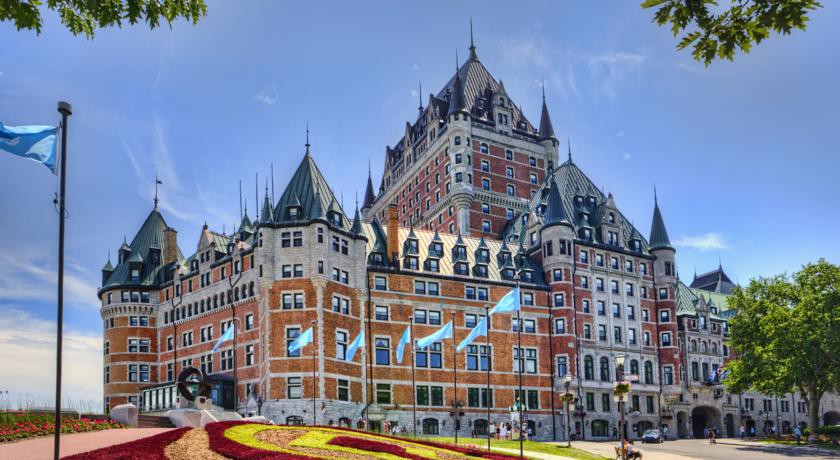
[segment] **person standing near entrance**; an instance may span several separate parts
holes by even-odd
[[[745,438],[746,430],[744,425],[742,424],[740,427],[740,438],[743,439]]]
[[[794,428],[793,433],[795,436],[797,445],[801,445],[801,440],[802,432],[799,426],[798,425]]]

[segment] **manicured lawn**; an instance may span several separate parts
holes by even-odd
[[[582,460],[603,460],[608,457],[602,457],[580,449],[574,448],[567,448],[563,446],[558,446],[553,444],[530,441],[524,441],[523,446],[526,455],[530,452],[536,452],[557,455]],[[501,440],[491,439],[491,448],[497,447],[501,448],[519,450],[519,440]],[[465,438],[459,437],[458,442],[459,445],[466,444],[474,445],[482,448],[486,447],[486,438]],[[447,443],[454,443],[454,438],[446,438],[436,437],[431,439],[435,441]]]
[[[806,440],[804,436],[801,445],[803,446],[810,445],[814,445],[821,448],[840,450],[840,446],[826,442],[819,442],[815,444],[809,444]],[[791,441],[770,439],[766,439],[761,441],[761,442],[769,444],[774,444],[789,445],[796,446],[796,441]]]

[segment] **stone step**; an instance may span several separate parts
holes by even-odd
[[[169,418],[165,416],[138,415],[138,427],[143,428],[169,428],[174,427]]]

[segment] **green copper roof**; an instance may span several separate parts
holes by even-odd
[[[300,210],[296,221],[303,221],[324,218],[324,209],[341,214],[342,230],[350,230],[351,226],[336,198],[312,157],[307,151],[291,178],[287,186],[274,209],[274,220],[279,223],[286,222],[291,222],[289,211],[291,207],[299,206]]]
[[[116,266],[113,272],[103,284],[103,288],[123,285],[132,286],[155,286],[162,280],[162,253],[159,255],[161,263],[153,266],[151,252],[156,242],[164,241],[163,231],[169,227],[156,206],[150,213],[130,243],[123,246],[131,251],[129,258]],[[131,281],[129,263],[143,263],[139,281]],[[178,249],[179,260],[183,258]]]
[[[546,205],[544,224],[546,227],[554,225],[564,224],[571,227],[571,223],[568,219],[563,208],[562,198],[559,190],[556,181],[549,181],[549,190]]]

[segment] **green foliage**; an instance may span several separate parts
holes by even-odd
[[[132,25],[142,21],[152,29],[160,26],[163,20],[171,27],[173,21],[183,17],[195,25],[201,17],[206,16],[207,8],[204,0],[47,0],[45,6],[43,0],[0,0],[0,21],[13,21],[18,30],[34,30],[40,35],[42,24],[41,9],[57,11],[63,24],[75,35],[83,34],[89,39],[93,39],[96,29],[115,26],[120,27],[125,23]]]
[[[830,426],[824,426],[817,429],[817,434],[828,436],[840,436],[840,425],[832,425]]]
[[[809,18],[808,14],[823,6],[816,0],[732,0],[728,9],[720,7],[717,0],[644,0],[641,5],[642,9],[657,8],[653,19],[660,27],[670,23],[670,28],[675,37],[683,34],[677,45],[679,51],[693,45],[693,58],[707,66],[716,58],[725,58],[732,61],[737,50],[748,53],[752,47],[767,38],[773,32],[788,35],[793,29],[805,30]]]
[[[728,364],[729,374],[724,382],[730,391],[739,392],[754,389],[767,394],[781,395],[787,392],[798,391],[811,402],[818,401],[825,392],[840,390],[840,267],[822,260],[808,265],[791,277],[784,275],[753,280],[745,288],[737,287],[726,302],[737,312],[730,324],[730,345],[737,358]]]

